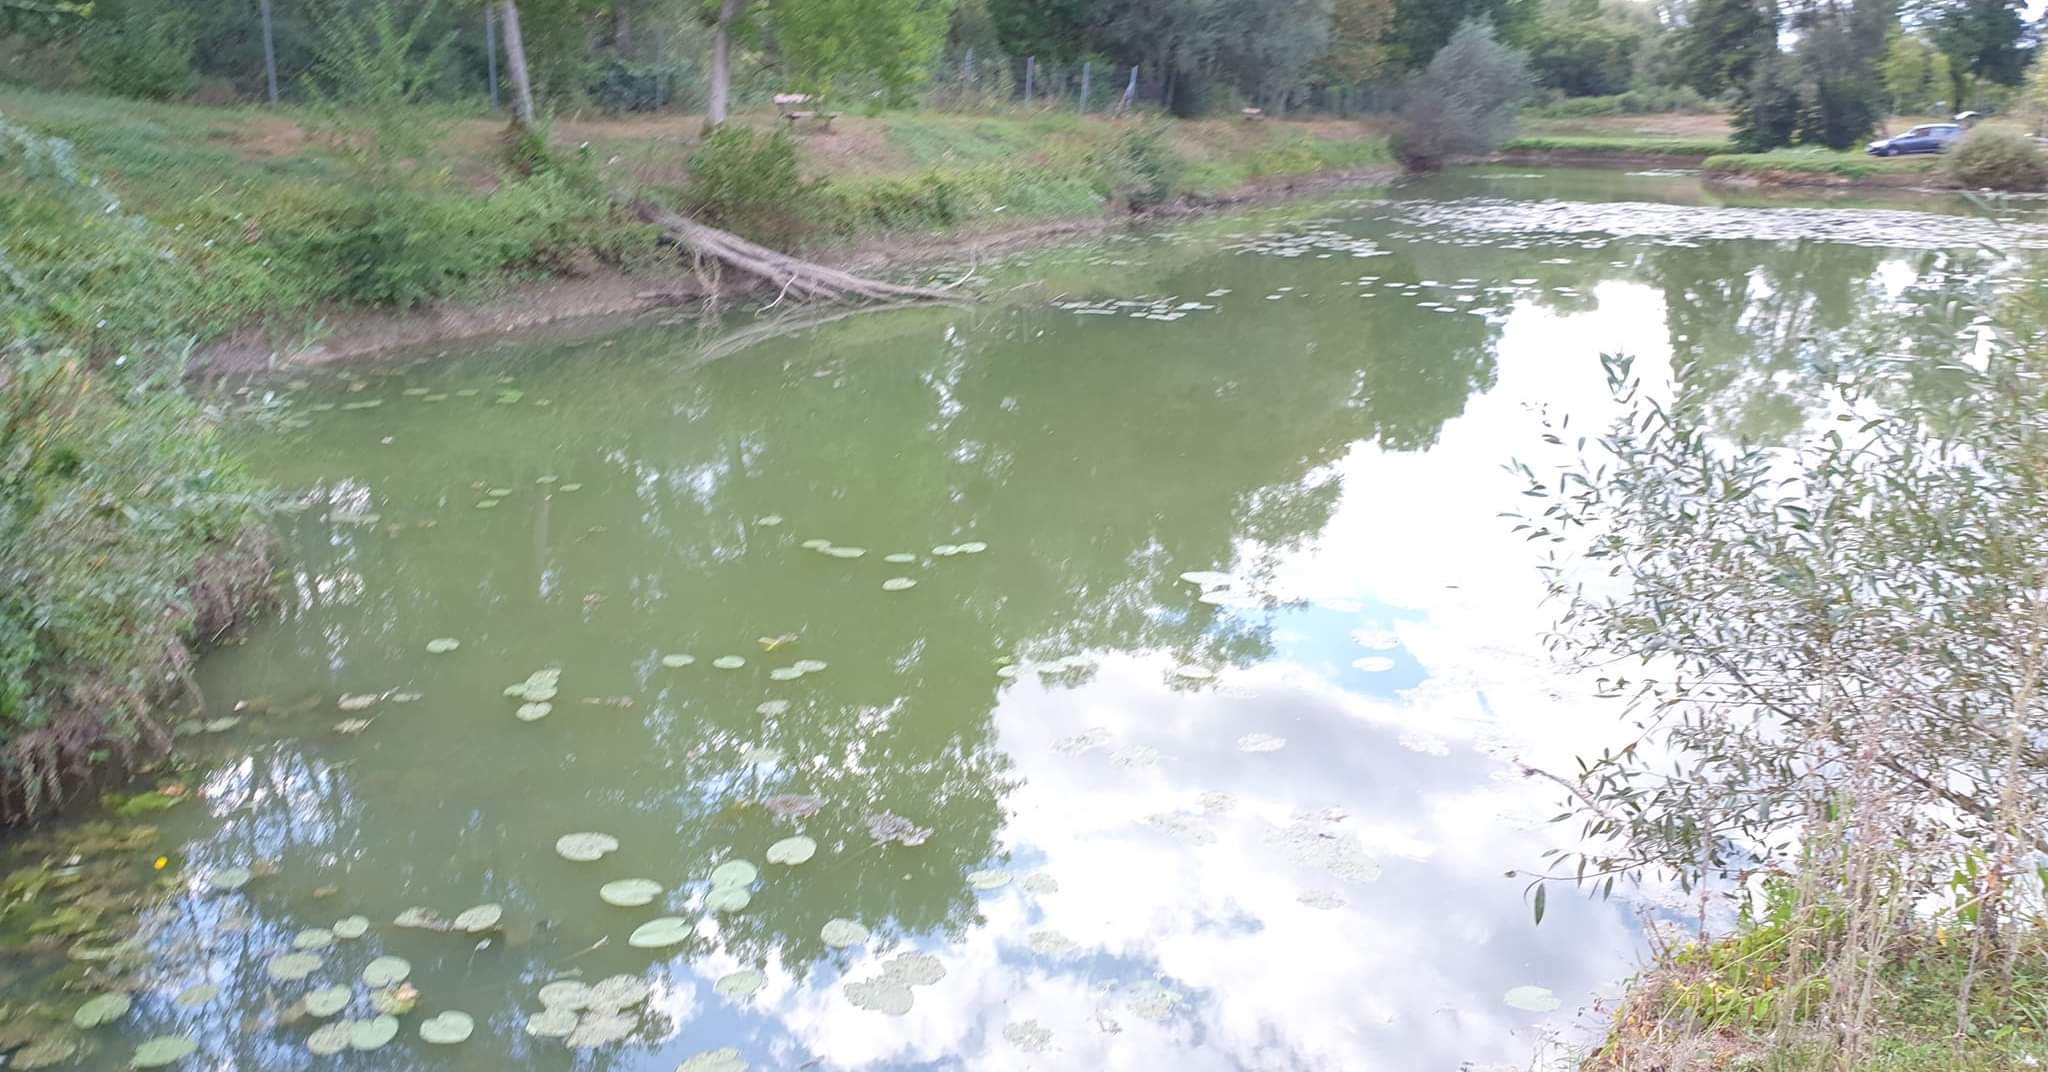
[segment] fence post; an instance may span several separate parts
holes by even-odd
[[[1130,70],[1129,80],[1125,91],[1116,109],[1116,114],[1121,115],[1133,107],[1137,95],[1139,75],[1139,66],[1135,65]]]
[[[973,47],[969,47],[965,54],[963,69],[963,79],[965,90],[973,91],[975,84],[975,56]]]
[[[1032,103],[1035,89],[1036,73],[1035,56],[1027,57],[1027,62],[1024,95],[1024,101],[1027,105]]]
[[[487,51],[487,62],[490,108],[494,112],[500,109],[500,91],[497,60],[498,52],[494,4],[485,3],[485,23]]]
[[[269,104],[275,105],[279,103],[279,90],[275,54],[271,5],[269,0],[260,0],[261,29]]]
[[[1089,100],[1091,89],[1091,62],[1084,61],[1081,84],[1079,110],[1081,114],[1087,114],[1089,107]]]

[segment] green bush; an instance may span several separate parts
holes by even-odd
[[[1997,127],[1979,127],[1967,134],[1948,156],[1945,162],[1947,173],[1964,187],[2014,191],[2038,191],[2048,186],[2048,160],[2034,141],[2018,131]]]
[[[108,93],[140,99],[167,100],[182,98],[191,92],[198,81],[194,66],[196,44],[190,15],[174,11],[159,11],[149,15],[136,13],[91,26],[80,54],[95,85]]]
[[[1107,197],[1121,200],[1134,211],[1142,211],[1163,204],[1179,193],[1187,164],[1171,147],[1166,126],[1150,123],[1121,133],[1105,149],[1095,154],[1090,163],[1101,179],[1101,192]]]
[[[455,189],[409,188],[354,194],[269,228],[276,245],[280,270],[297,272],[306,291],[324,300],[403,308],[470,293],[507,277],[529,272],[570,270],[591,259],[618,261],[644,240],[644,228],[615,222],[605,201],[577,191],[560,175],[548,171],[523,181],[509,182],[484,198]]]
[[[824,191],[823,182],[805,182],[799,170],[795,143],[784,130],[763,134],[728,123],[709,133],[689,157],[687,177],[681,195],[683,210],[705,222],[771,246],[790,248],[809,233]]]

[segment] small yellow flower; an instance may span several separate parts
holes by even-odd
[[[167,856],[159,856],[153,862],[153,869],[160,871],[165,869],[168,865],[169,861]]]

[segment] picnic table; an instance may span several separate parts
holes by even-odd
[[[800,120],[816,120],[822,128],[829,130],[832,121],[838,117],[838,112],[825,112],[804,106],[816,103],[809,94],[777,94],[774,99],[780,118],[789,123],[792,131]]]

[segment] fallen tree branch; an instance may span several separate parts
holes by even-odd
[[[955,302],[961,299],[948,288],[909,286],[871,279],[787,255],[641,200],[635,203],[635,212],[644,220],[659,227],[668,241],[700,258],[706,258],[759,279],[779,290],[778,303],[789,297],[829,304]]]

